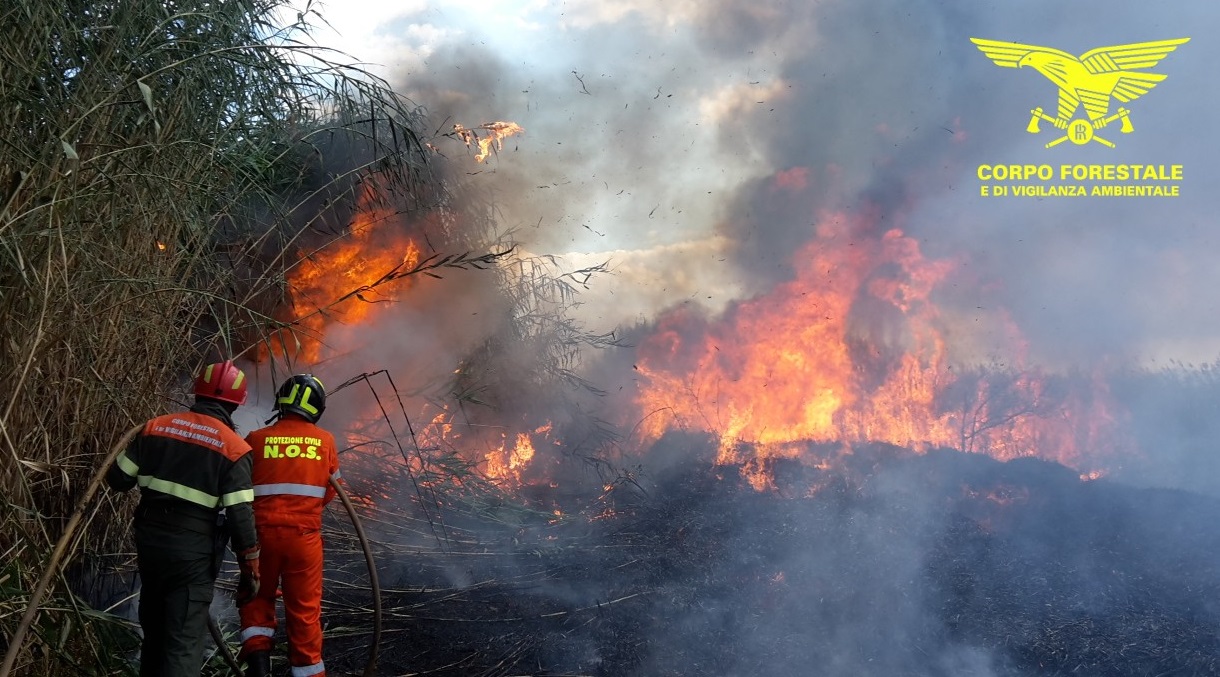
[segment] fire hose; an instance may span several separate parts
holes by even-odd
[[[380,587],[372,552],[361,522],[347,492],[335,479],[331,477],[330,482],[344,506],[351,520],[362,549],[368,569],[373,605],[373,637],[367,662],[363,673],[363,677],[373,677],[379,650],[382,620]],[[241,677],[242,671],[240,664],[225,640],[215,618],[209,614],[209,630],[226,663],[238,677]]]
[[[79,525],[86,509],[103,480],[108,469],[117,457],[144,427],[138,425],[125,432],[108,453],[82,496],[56,544],[46,568],[31,594],[29,605],[9,641],[9,645],[0,668],[0,677],[9,677],[24,642],[24,638],[40,607],[41,603]],[[374,625],[370,653],[364,672],[364,677],[373,677],[378,654],[381,631],[381,598],[379,584],[371,550],[361,523],[346,491],[332,478],[331,483],[351,519],[364,553],[369,572],[373,603]],[[239,664],[221,635],[215,620],[209,616],[209,624],[213,637],[230,667],[240,676],[241,670]]]

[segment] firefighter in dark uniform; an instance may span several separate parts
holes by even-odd
[[[138,614],[143,634],[139,677],[196,677],[201,673],[210,605],[224,545],[221,530],[231,537],[240,568],[237,603],[240,607],[258,591],[258,546],[252,508],[251,447],[235,432],[231,417],[237,407],[245,402],[247,389],[243,372],[230,361],[206,366],[194,384],[194,403],[187,412],[159,416],[149,421],[107,472],[107,482],[113,490],[126,491],[139,484],[142,496],[135,512],[134,529],[141,589]]]

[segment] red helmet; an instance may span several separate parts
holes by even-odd
[[[247,397],[247,389],[244,373],[230,361],[211,364],[205,367],[196,380],[194,387],[194,394],[198,397],[204,397],[240,405],[245,404]]]

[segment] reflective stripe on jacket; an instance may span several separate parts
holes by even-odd
[[[223,421],[208,413],[206,404],[198,404],[190,411],[160,416],[149,421],[108,471],[107,480],[113,489],[124,491],[138,485],[141,489],[141,511],[137,512],[137,527],[142,515],[160,514],[162,520],[174,521],[174,515],[181,515],[180,528],[204,532],[213,529],[219,509],[228,509],[235,548],[254,546],[254,525],[250,505],[254,499],[251,483],[251,463],[250,446]]]

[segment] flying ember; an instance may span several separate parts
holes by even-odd
[[[468,147],[477,146],[478,152],[475,157],[476,162],[483,163],[490,153],[502,150],[503,144],[503,139],[525,132],[521,126],[513,122],[499,121],[480,125],[472,130],[460,124],[454,123],[454,132]],[[481,137],[477,130],[482,130],[486,133]]]

